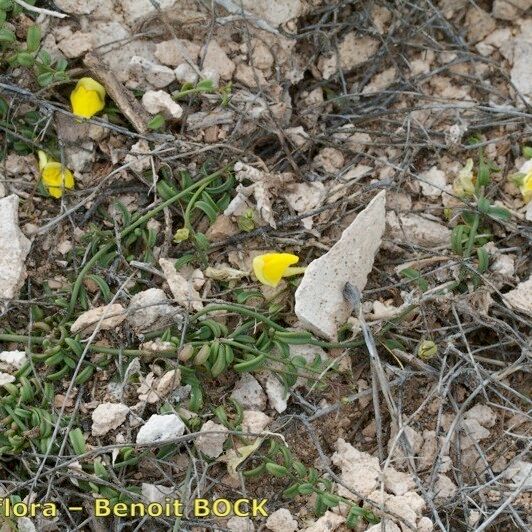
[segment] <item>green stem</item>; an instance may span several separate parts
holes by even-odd
[[[139,218],[120,232],[120,239],[124,238],[137,228],[145,223],[169,206],[198,187],[208,186],[211,182],[226,171],[228,167],[225,167],[205,177],[162,203]],[[79,274],[73,286],[72,293],[68,309],[66,314],[62,321],[63,324],[70,319],[74,312],[77,301],[83,280],[87,273],[97,262],[101,257],[114,248],[116,244],[114,242],[105,245],[88,261]]]

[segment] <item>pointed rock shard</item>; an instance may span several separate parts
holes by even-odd
[[[4,198],[0,199],[0,299],[11,299],[17,297],[20,289],[26,277],[25,260],[29,252],[31,244],[21,231],[18,224],[18,208],[19,198],[15,195],[11,195]]]
[[[326,254],[312,262],[307,269],[295,295],[295,312],[303,327],[322,337],[332,340],[336,340],[338,327],[347,321],[351,311],[343,296],[344,285],[348,282],[362,291],[366,285],[367,277],[373,266],[375,256],[380,246],[385,227],[385,191],[381,191],[344,231],[340,239]]]

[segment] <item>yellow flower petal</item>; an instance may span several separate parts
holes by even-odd
[[[520,190],[522,194],[525,203],[531,202],[532,198],[532,169],[523,179],[522,186],[521,184]]]
[[[49,159],[44,152],[39,151],[39,165],[41,173],[41,180],[43,184],[47,189],[51,197],[58,198],[62,197],[64,189],[70,189],[74,188],[74,178],[72,172],[63,166],[58,162]]]
[[[475,191],[475,182],[476,178],[473,173],[473,166],[474,164],[472,159],[468,159],[465,166],[460,171],[457,177],[453,183],[453,189],[454,193],[458,196],[472,196]]]
[[[289,267],[299,261],[299,258],[295,255],[287,253],[270,253],[266,254],[260,255],[253,259],[253,270],[258,280],[262,283],[268,286],[276,287],[282,279],[282,277],[290,274]]]
[[[86,77],[80,79],[72,92],[70,97],[73,113],[78,116],[88,119],[103,109],[105,105],[106,92],[104,87],[94,79]]]

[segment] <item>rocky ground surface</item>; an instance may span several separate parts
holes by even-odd
[[[35,2],[37,9],[9,0],[0,3],[6,14],[0,33],[0,88],[0,496],[26,502],[56,501],[58,516],[4,517],[1,530],[123,530],[335,531],[530,530],[532,467],[530,460],[530,326],[532,295],[529,260],[532,211],[532,0],[445,0],[341,2],[322,0],[62,0]],[[115,502],[183,500],[186,510],[182,518],[96,518],[91,503],[98,496]],[[190,501],[196,498],[268,498],[269,517],[194,517]],[[104,110],[87,121],[72,115],[69,98],[76,81],[86,75],[99,80],[108,92]],[[306,270],[268,287],[258,277],[253,259],[268,252],[296,254]],[[41,149],[71,171],[76,185],[52,198],[36,155]]]

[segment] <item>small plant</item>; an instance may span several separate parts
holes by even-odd
[[[471,278],[476,287],[480,281],[480,274],[486,272],[489,266],[489,256],[484,246],[491,238],[491,234],[486,223],[496,220],[505,220],[509,219],[509,213],[506,209],[492,205],[485,193],[487,188],[491,181],[491,174],[500,170],[490,161],[486,161],[482,150],[480,150],[478,164],[475,172],[473,160],[470,158],[453,185],[454,191],[460,197],[471,200],[476,204],[474,210],[467,208],[461,210],[459,214],[462,223],[455,226],[452,232],[451,243],[452,251],[469,261],[474,253],[477,257],[476,271],[471,274],[471,268],[463,267],[461,276],[464,281]]]
[[[21,6],[11,0],[0,0],[0,45],[1,61],[5,61],[11,66],[20,66],[33,69],[40,86],[45,87],[55,82],[67,81],[69,77],[67,72],[68,62],[64,59],[53,60],[48,52],[40,49],[42,35],[40,26],[32,25],[27,30],[24,44],[18,41],[16,35],[7,22],[8,13],[11,17],[18,15],[22,10]]]
[[[289,448],[276,440],[269,439],[269,448],[265,455],[255,458],[262,462],[250,470],[243,470],[244,477],[251,478],[265,474],[288,479],[291,485],[283,491],[283,497],[290,499],[300,495],[308,496],[313,494],[317,497],[314,510],[317,517],[321,517],[329,508],[333,508],[342,503],[349,507],[346,523],[349,528],[356,528],[361,520],[374,525],[380,521],[371,510],[359,506],[350,500],[333,493],[333,482],[320,474],[315,468],[308,467],[294,457]]]

